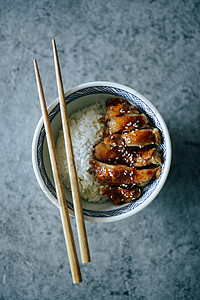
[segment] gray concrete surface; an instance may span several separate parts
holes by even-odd
[[[195,0],[187,1],[141,1],[119,0],[95,1],[65,0],[6,1],[0,0],[0,99],[1,103],[0,118],[0,147],[1,151],[0,184],[0,299],[89,299],[100,300],[143,299],[147,300],[192,299],[200,299],[199,285],[200,277],[199,262],[200,188],[200,145],[199,141],[200,95],[199,63],[200,59],[200,2]],[[66,250],[58,211],[46,198],[40,189],[33,172],[31,158],[31,144],[35,127],[41,115],[33,68],[33,57],[38,60],[48,105],[57,97],[51,42],[52,37],[56,39],[64,81],[65,90],[81,83],[97,80],[106,80],[120,83],[130,86],[149,98],[162,114],[170,131],[173,145],[173,157],[170,175],[162,191],[148,207],[138,214],[126,220],[109,224],[86,223],[92,260],[91,264],[81,265],[83,282],[77,286],[72,284]],[[77,241],[74,219],[71,219]]]

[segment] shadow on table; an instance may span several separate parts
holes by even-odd
[[[163,189],[164,192],[173,199],[176,198],[176,203],[179,204],[183,201],[188,203],[200,202],[200,143],[191,141],[185,137],[181,137],[176,134],[171,134],[172,148],[172,158],[171,167],[167,181]],[[170,199],[167,200],[170,201]]]

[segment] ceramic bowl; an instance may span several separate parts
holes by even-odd
[[[121,205],[119,206],[113,205],[111,201],[102,204],[90,203],[83,199],[82,200],[84,219],[89,221],[100,222],[110,222],[120,220],[131,216],[139,212],[152,202],[161,190],[167,178],[170,167],[171,159],[171,143],[169,133],[165,123],[162,117],[158,111],[149,100],[131,88],[120,84],[100,81],[101,82],[92,82],[83,84],[71,89],[65,93],[66,104],[69,116],[76,111],[82,108],[99,101],[102,102],[117,96],[121,97],[127,100],[132,104],[138,106],[148,117],[160,131],[162,134],[163,140],[160,146],[163,153],[163,160],[162,171],[160,177],[149,184],[141,197],[137,200],[130,203]],[[32,147],[32,159],[34,171],[38,182],[41,188],[48,198],[54,205],[58,206],[55,189],[53,181],[44,128],[43,120],[42,117],[39,121],[35,131]],[[48,107],[48,111],[52,129],[54,140],[56,142],[61,125],[60,111],[58,98]],[[66,199],[70,214],[74,216],[74,211],[70,192],[65,189]]]

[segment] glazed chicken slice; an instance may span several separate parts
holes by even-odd
[[[158,146],[161,142],[161,135],[158,129],[156,128],[151,128],[147,129],[143,129],[127,132],[120,134],[121,133],[116,133],[109,135],[105,136],[103,142],[108,145],[113,146],[119,146],[119,147],[123,146],[138,147],[142,147],[154,144]]]
[[[134,114],[139,114],[138,108],[135,107],[130,105],[126,100],[119,98],[113,98],[115,99],[111,99],[107,100],[106,105],[107,110],[106,108],[105,120],[106,122],[112,118],[114,117],[123,115],[124,113],[129,114],[129,113]]]
[[[154,165],[158,165],[162,164],[162,152],[156,148],[151,148],[153,149],[140,149],[135,152],[135,156],[134,154],[132,160],[132,165],[135,167],[139,167],[148,166],[152,164]]]
[[[96,159],[103,162],[112,162],[116,161],[117,163],[130,165],[132,161],[132,152],[134,152],[130,149],[126,149],[125,147],[114,147],[106,144],[102,142],[101,142],[95,146],[93,154]]]
[[[161,136],[159,130],[156,128],[152,128],[154,129],[144,129],[138,130],[122,133],[122,138],[124,141],[126,146],[145,146],[153,144],[159,145],[161,142]]]
[[[150,180],[154,178],[154,177],[158,178],[160,174],[161,170],[161,167],[154,168],[148,169],[139,169],[139,170],[133,167],[129,167],[125,165],[111,165],[100,162],[96,160],[91,160],[90,162],[91,166],[92,164],[93,170],[100,184],[110,186],[129,185],[129,186],[133,185],[144,186],[148,184]]]
[[[121,115],[124,113],[129,113],[130,111],[130,107],[126,100],[119,98],[113,98],[115,99],[111,99],[107,100],[106,104],[106,108],[105,121],[106,121],[112,118],[113,117]]]
[[[94,157],[98,160],[104,162],[115,162],[121,164],[126,164],[130,166],[140,167],[145,166],[152,164],[161,164],[161,153],[156,148],[150,149],[144,149],[135,151],[129,148],[125,147],[114,147],[106,144],[102,142],[101,142],[95,146],[94,151]]]
[[[130,202],[140,197],[141,195],[141,191],[139,188],[127,189],[120,187],[111,187],[101,186],[100,188],[100,192],[101,194],[106,196],[113,201],[114,204],[118,205]]]
[[[123,131],[130,131],[136,129],[142,128],[146,126],[148,122],[148,121],[147,117],[143,114],[140,115],[136,114],[124,114],[121,116],[117,116],[108,121],[107,125],[108,125],[104,133],[104,135],[107,135]]]
[[[121,134],[120,133],[116,133],[114,134],[105,136],[103,142],[105,143],[103,144],[109,145],[115,147],[113,146],[118,146],[120,147],[125,146],[125,143],[123,139]]]

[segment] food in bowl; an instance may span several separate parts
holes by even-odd
[[[97,103],[76,112],[69,118],[70,128],[77,172],[81,197],[90,202],[100,203],[111,199],[115,205],[127,203],[137,199],[142,195],[142,187],[146,187],[154,178],[158,178],[161,172],[162,154],[158,147],[161,143],[162,139],[159,131],[154,124],[150,124],[147,116],[136,106],[131,105],[127,100],[118,97],[106,100],[106,110],[101,104]],[[62,180],[68,189],[70,187],[66,155],[62,129],[58,138],[56,147]]]
[[[169,172],[171,161],[171,143],[169,133],[166,125],[161,115],[151,102],[138,92],[131,88],[117,83],[101,81],[85,83],[68,90],[65,94],[65,100],[69,117],[77,111],[96,103],[103,104],[104,107],[107,100],[116,97],[126,99],[130,104],[139,108],[139,110],[147,116],[151,126],[158,129],[162,137],[162,143],[155,148],[161,150],[162,166],[161,174],[158,179],[153,179],[147,186],[143,187],[141,196],[135,200],[123,205],[114,205],[112,201],[93,202],[85,200],[82,196],[82,204],[84,219],[88,221],[97,222],[109,222],[118,221],[129,217],[139,212],[149,205],[158,195],[165,183]],[[50,201],[56,206],[59,207],[58,203],[48,151],[43,120],[41,117],[35,130],[32,147],[32,158],[34,171],[38,182],[42,190]],[[61,121],[59,100],[57,97],[48,108],[48,110],[54,141],[58,141],[59,132],[61,128]],[[70,190],[64,187],[66,201],[70,215],[74,215],[74,211],[73,202]],[[97,197],[105,197],[107,200],[106,196],[101,195]],[[144,150],[143,146],[140,150]],[[103,125],[101,122],[99,125]],[[105,109],[103,115],[105,114]]]
[[[89,161],[92,157],[93,145],[99,140],[102,131],[104,127],[103,123],[98,122],[98,119],[102,118],[104,114],[104,106],[99,103],[95,103],[73,113],[69,118],[70,131],[71,135],[74,156],[78,179],[79,184],[80,196],[90,202],[100,203],[105,201],[105,197],[100,194],[100,185],[96,179],[94,175],[90,175],[87,171],[90,167]],[[56,145],[56,149],[61,176],[63,182],[65,186],[69,189],[70,185],[67,162],[63,133],[61,128]]]

